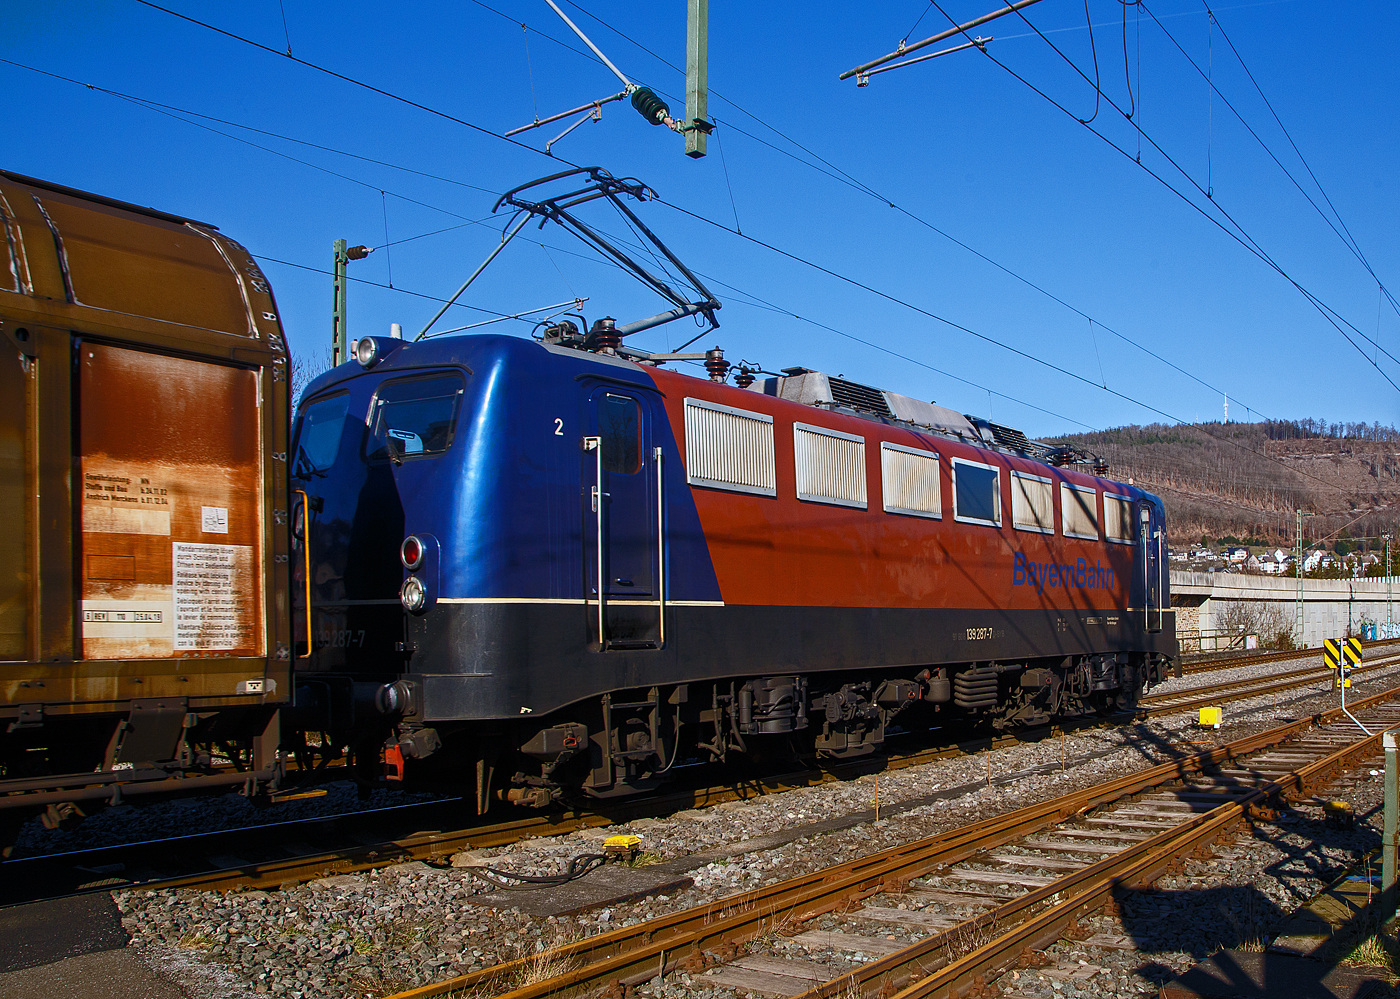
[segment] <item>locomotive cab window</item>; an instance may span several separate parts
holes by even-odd
[[[1106,492],[1103,497],[1104,509],[1104,527],[1106,539],[1111,542],[1132,543],[1134,539],[1133,520],[1133,503],[1129,497],[1115,495]]]
[[[1096,490],[1089,487],[1081,487],[1061,482],[1061,504],[1063,527],[1063,533],[1067,537],[1095,540],[1099,540]]]
[[[602,462],[604,470],[611,473],[634,474],[641,470],[642,462],[642,432],[640,406],[636,399],[607,393],[598,406],[599,434],[601,438]]]
[[[445,373],[383,382],[376,394],[368,421],[370,433],[365,456],[367,460],[401,459],[442,453],[451,445],[465,385],[461,374]]]
[[[954,501],[954,516],[956,521],[997,527],[1001,527],[1000,469],[995,466],[963,459],[954,458],[951,462],[952,466]]]
[[[1010,480],[1012,504],[1013,524],[1017,530],[1054,534],[1053,488],[1051,479],[1022,472],[1012,471]]]
[[[297,439],[294,448],[293,475],[304,478],[323,473],[334,464],[342,438],[349,400],[348,393],[341,393],[330,397],[318,399],[305,407],[300,414]]]

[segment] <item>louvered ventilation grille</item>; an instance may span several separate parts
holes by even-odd
[[[685,402],[685,427],[688,481],[693,484],[770,496],[776,495],[776,482],[772,418],[765,415],[734,409],[687,398]]]
[[[882,486],[885,511],[927,517],[941,517],[941,497],[938,456],[932,452],[918,453],[882,442]]]
[[[804,424],[794,424],[794,441],[798,499],[864,508],[867,504],[867,493],[864,442],[861,438],[840,434]]]
[[[875,388],[828,376],[829,385],[834,402],[839,405],[893,419],[893,414],[888,405],[883,392]]]
[[[992,432],[994,441],[1001,446],[1024,453],[1032,453],[1033,447],[1026,435],[1020,430],[989,423],[988,425]]]

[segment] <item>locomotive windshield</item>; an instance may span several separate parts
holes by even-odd
[[[303,478],[323,473],[335,462],[343,432],[349,397],[346,393],[318,400],[302,410],[293,465],[293,474]]]
[[[396,459],[441,453],[451,445],[465,384],[462,376],[455,372],[387,381],[379,387],[369,418],[370,437],[365,450],[366,460]]]

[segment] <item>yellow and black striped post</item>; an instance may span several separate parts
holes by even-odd
[[[1336,690],[1344,687],[1350,687],[1350,680],[1346,675],[1347,669],[1360,666],[1363,656],[1360,640],[1355,637],[1345,639],[1325,639],[1324,644],[1324,661],[1329,669],[1338,670],[1333,676],[1332,689]]]

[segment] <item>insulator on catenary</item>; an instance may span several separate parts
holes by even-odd
[[[669,109],[665,102],[648,87],[640,87],[632,93],[630,101],[634,108],[653,125],[661,125],[670,115]]]
[[[716,348],[706,352],[706,358],[703,364],[712,381],[724,383],[727,379],[727,373],[731,365],[724,358],[722,349]]]

